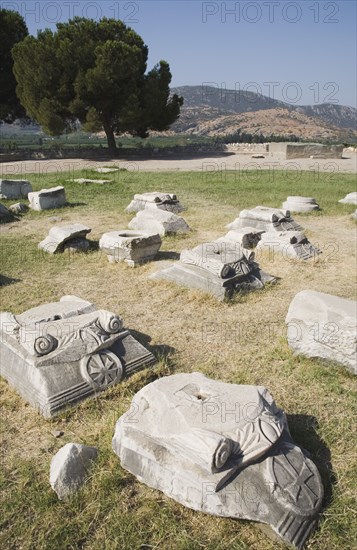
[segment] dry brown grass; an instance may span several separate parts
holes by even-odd
[[[324,251],[317,261],[299,262],[285,259],[280,255],[259,254],[257,259],[264,270],[281,278],[279,284],[249,295],[239,296],[230,303],[220,303],[210,296],[168,283],[147,280],[150,274],[171,262],[165,255],[222,236],[225,224],[237,217],[237,207],[209,197],[203,206],[198,196],[185,190],[183,198],[190,207],[183,215],[194,230],[188,237],[165,238],[158,261],[133,269],[121,264],[110,264],[105,256],[95,250],[86,255],[46,257],[36,249],[37,242],[45,236],[52,225],[47,216],[31,214],[20,222],[1,227],[3,260],[7,258],[5,274],[20,280],[1,289],[1,309],[17,313],[47,301],[55,301],[65,294],[74,294],[96,303],[98,307],[120,313],[126,324],[160,358],[158,367],[137,374],[122,384],[47,422],[24,402],[6,382],[0,381],[3,416],[2,433],[2,458],[5,513],[0,542],[1,548],[36,549],[158,548],[189,549],[204,548],[270,550],[285,546],[271,541],[252,523],[220,519],[192,512],[140,484],[122,470],[110,446],[115,421],[128,407],[134,393],[155,377],[177,372],[200,371],[215,378],[232,383],[262,384],[269,388],[279,406],[286,410],[295,440],[310,451],[321,472],[327,492],[326,508],[319,531],[312,537],[307,547],[316,550],[354,549],[353,484],[356,454],[353,440],[355,379],[342,368],[299,357],[293,357],[285,341],[285,318],[291,298],[300,290],[313,289],[351,299],[355,297],[356,226],[347,215],[295,216],[307,229],[310,240]],[[89,483],[70,504],[57,503],[47,482],[50,459],[59,447],[69,441],[98,445],[102,457]],[[89,237],[96,242],[103,232],[126,226],[130,217],[122,212],[123,202],[103,211],[93,207],[64,209],[57,212],[63,223],[72,221],[89,223],[93,230]],[[64,436],[58,440],[51,434],[54,429],[64,430]],[[47,534],[46,522],[51,522],[51,536]]]

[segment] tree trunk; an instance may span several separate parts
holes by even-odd
[[[114,154],[116,153],[117,149],[114,133],[112,126],[108,123],[104,123],[103,126],[107,139],[109,151]]]

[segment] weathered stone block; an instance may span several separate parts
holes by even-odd
[[[263,233],[257,247],[258,250],[269,249],[272,253],[279,252],[286,258],[302,260],[306,260],[311,258],[315,258],[322,253],[322,252],[309,241],[304,233],[299,231],[284,231],[282,232],[271,231]]]
[[[74,443],[68,443],[60,449],[52,459],[50,469],[50,483],[52,488],[56,493],[60,500],[66,499],[72,494],[77,491],[84,482],[90,468],[97,457],[98,452],[97,448]]]
[[[14,221],[15,218],[13,213],[2,204],[0,202],[0,221],[1,223],[5,223],[9,222]]]
[[[33,192],[28,194],[28,198],[30,203],[30,208],[37,211],[48,209],[53,209],[63,207],[66,203],[66,199],[65,190],[63,186],[59,186],[48,189],[43,189],[38,192]]]
[[[247,249],[254,249],[258,244],[264,231],[249,227],[245,227],[241,229],[233,229],[227,232],[225,236],[218,239],[214,242],[218,242],[233,241],[231,242],[236,243],[241,247]]]
[[[290,215],[290,211],[261,206],[254,207],[256,208],[242,210],[237,218],[231,224],[227,225],[227,229],[234,230],[241,229],[246,227],[253,228],[263,231],[302,231],[303,227],[296,223]]]
[[[282,143],[269,143],[269,150],[270,156],[279,157],[285,160],[297,158],[315,158],[320,159],[324,158],[329,159],[341,159],[342,157],[344,146],[342,145],[325,145],[317,143],[297,143],[286,142]]]
[[[319,206],[317,203],[315,198],[310,197],[292,196],[288,196],[286,201],[282,203],[282,208],[291,212],[297,213],[301,213],[310,212],[315,210],[319,210]]]
[[[357,374],[357,303],[354,301],[315,291],[306,290],[298,293],[291,302],[286,319],[288,326],[288,343],[295,353],[304,355],[308,357],[326,359],[340,364],[348,368],[352,373]]]
[[[230,241],[216,241],[209,243],[204,243],[192,249],[181,251],[180,261],[162,270],[152,274],[150,278],[156,280],[164,279],[191,288],[198,289],[211,294],[220,300],[232,298],[235,292],[242,290],[255,290],[263,288],[266,282],[274,283],[277,279],[262,271],[254,260],[254,252],[240,247],[238,243]]]
[[[73,181],[76,183],[85,184],[91,184],[91,183],[103,185],[112,182],[112,180],[93,179],[85,178],[79,178],[72,180],[67,180],[70,181],[70,182]]]
[[[106,310],[97,310],[94,304],[73,296],[64,296],[60,301],[36,307],[18,315],[7,312],[0,313],[0,373],[20,394],[27,401],[46,417],[52,417],[62,409],[118,383],[127,375],[155,361],[153,355],[134,339],[128,330],[124,329],[121,317]]]
[[[278,408],[268,390],[264,387],[230,384],[208,379],[199,372],[164,377],[144,387],[134,397],[129,411],[118,419],[113,440],[113,450],[120,458],[121,466],[136,476],[138,480],[158,490],[191,509],[215,515],[256,521],[268,524],[284,541],[300,549],[316,525],[323,497],[323,488],[317,468],[300,447],[295,445],[290,435],[284,411]]]
[[[72,225],[60,226],[53,226],[50,230],[48,235],[44,240],[39,243],[38,247],[49,253],[53,253],[62,252],[66,249],[73,251],[87,251],[89,247],[89,242],[86,238],[86,235],[91,232],[90,228],[82,224],[70,224]]]
[[[134,198],[125,210],[127,213],[137,212],[146,208],[154,207],[160,209],[168,211],[177,214],[183,211],[184,207],[180,203],[176,195],[172,193],[152,192],[147,193],[139,194],[134,195]]]
[[[150,235],[140,232],[122,229],[124,230],[113,231],[103,234],[99,242],[99,246],[108,256],[109,261],[115,262],[119,262],[123,261],[132,267],[153,260],[157,254],[162,243],[160,236],[158,234]]]
[[[352,192],[348,194],[347,193],[346,197],[338,201],[340,203],[357,205],[357,192]]]
[[[162,236],[179,233],[188,233],[190,230],[189,226],[183,218],[171,212],[154,207],[150,207],[140,211],[136,215],[129,223],[128,227],[132,229],[141,231],[147,234],[158,234]]]
[[[0,192],[1,198],[8,199],[15,199],[26,198],[28,197],[28,193],[32,191],[32,186],[28,180],[16,180],[0,179]]]

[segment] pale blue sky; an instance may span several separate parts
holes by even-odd
[[[356,30],[356,2],[352,0],[321,1],[311,0],[298,1],[278,0],[207,2],[196,0],[187,1],[165,0],[158,1],[74,0],[9,1],[1,0],[1,6],[22,13],[32,34],[47,27],[54,29],[56,20],[66,21],[73,15],[85,16],[97,19],[103,16],[120,18],[142,36],[149,49],[148,69],[161,59],[169,61],[173,77],[172,86],[200,84],[210,82],[228,89],[247,89],[295,104],[313,104],[327,102],[356,106],[357,57]]]

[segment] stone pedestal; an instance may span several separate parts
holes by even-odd
[[[276,278],[269,275],[262,271],[254,260],[254,252],[241,248],[238,244],[231,241],[215,241],[217,242],[204,243],[192,249],[181,251],[180,260],[167,268],[152,274],[150,278],[157,280],[165,279],[190,288],[198,289],[211,294],[220,300],[232,298],[235,292],[243,290],[254,290],[263,288],[266,282],[276,282]]]
[[[28,194],[28,198],[30,203],[30,207],[34,210],[40,211],[42,210],[59,208],[65,206],[67,201],[66,200],[65,190],[63,186],[58,186],[48,189],[43,189],[38,192],[33,192]]]
[[[16,180],[0,179],[0,198],[9,199],[19,199],[28,197],[28,193],[32,191],[32,186],[28,180]]]
[[[64,408],[119,383],[124,377],[154,362],[154,356],[134,339],[128,330],[124,329],[121,317],[107,310],[99,310],[91,303],[74,296],[64,296],[59,302],[44,304],[17,315],[7,312],[0,313],[0,374],[19,392],[21,396],[46,417],[52,417]]]
[[[99,242],[100,249],[107,254],[109,262],[124,262],[133,267],[154,259],[158,252],[162,243],[160,236],[158,234],[150,235],[144,233],[123,229],[106,233],[102,236]]]
[[[113,440],[113,450],[120,458],[121,466],[133,474],[141,482],[161,491],[169,497],[194,510],[218,516],[257,521],[268,524],[283,541],[300,549],[316,526],[323,495],[323,488],[317,468],[300,447],[292,441],[284,411],[278,408],[268,390],[264,387],[229,384],[209,379],[199,373],[166,376],[146,386],[135,395],[129,411],[118,419]],[[135,410],[135,423],[131,420]]]

